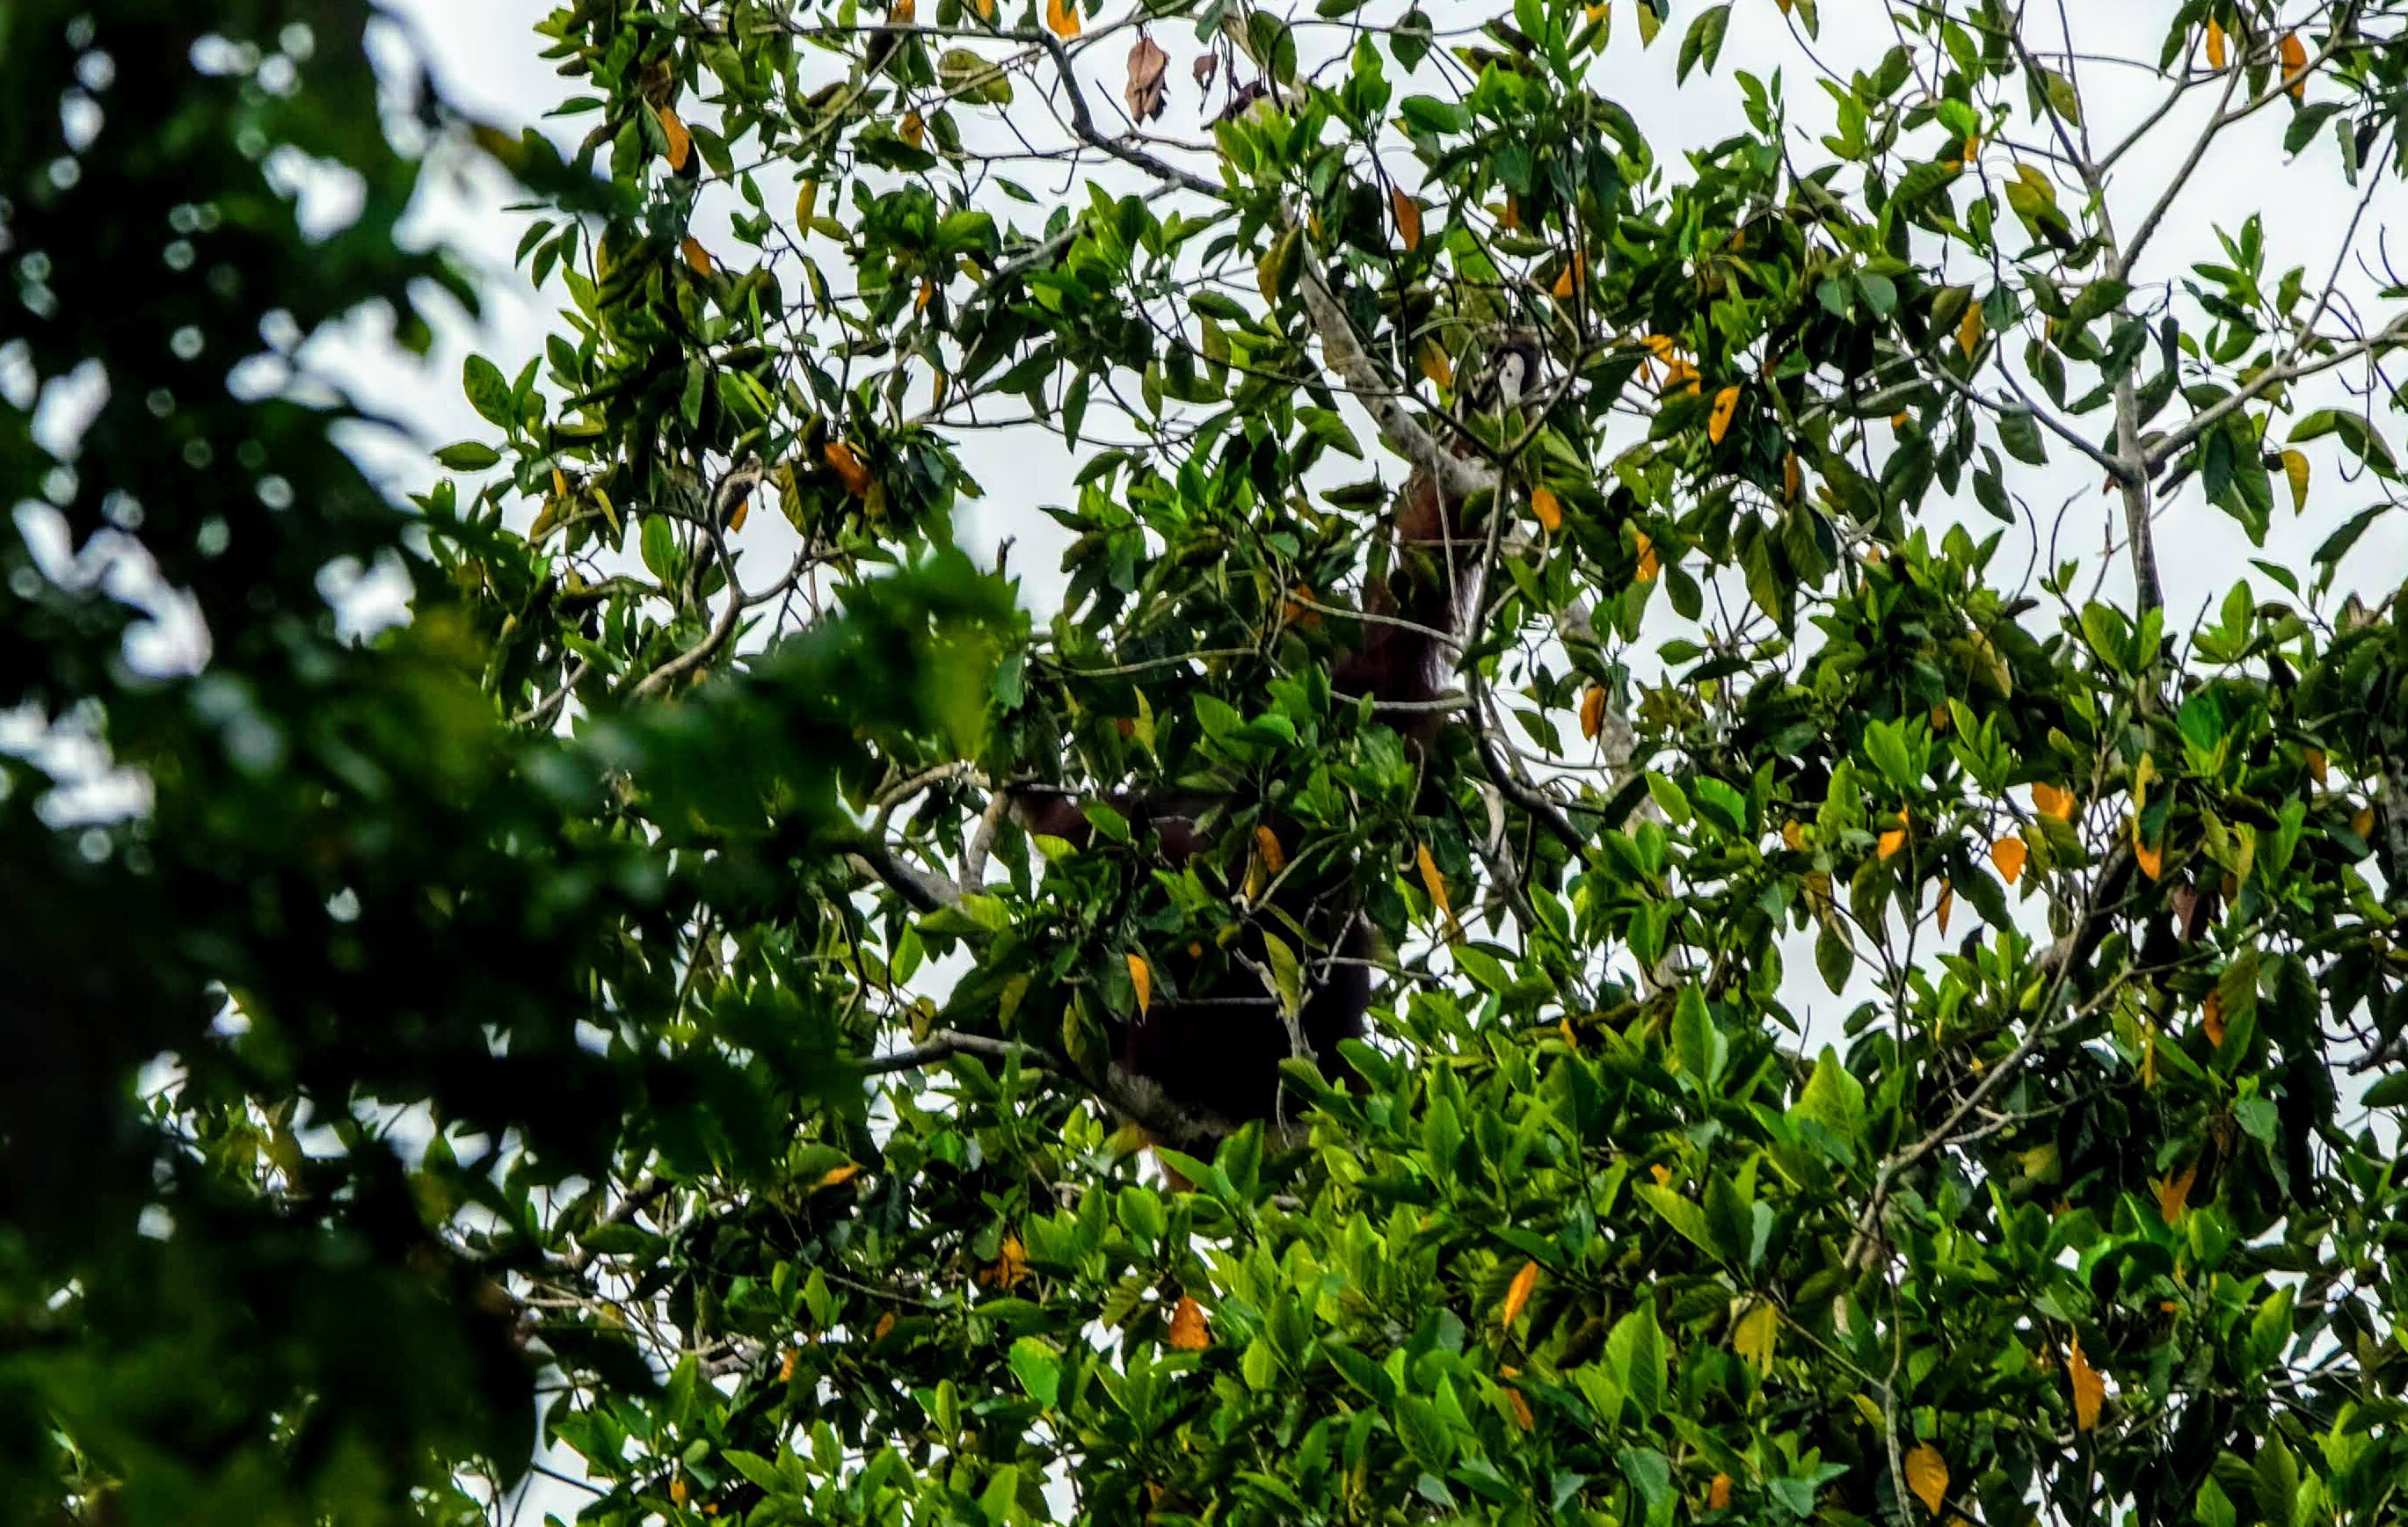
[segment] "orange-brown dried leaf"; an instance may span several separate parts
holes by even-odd
[[[1258,824],[1254,831],[1256,846],[1268,873],[1278,874],[1285,864],[1283,849],[1276,834],[1269,826]]]
[[[2222,71],[2228,64],[2227,33],[2216,20],[2210,18],[2206,24],[2205,46],[2206,60],[2212,70]]]
[[[1170,1347],[1178,1350],[1201,1351],[1210,1347],[1211,1339],[1205,1313],[1194,1297],[1182,1294],[1175,1306],[1169,1323],[1168,1339]]]
[[[2214,1049],[2220,1049],[2225,1041],[2227,1031],[2220,991],[2211,990],[2202,1005],[2202,1029]]]
[[[2308,56],[2304,46],[2296,32],[2286,34],[2280,42],[2278,50],[2284,77],[2291,82],[2286,87],[2295,99],[2304,97],[2306,82],[2303,72],[2308,65]]]
[[[2028,847],[2020,836],[2010,835],[1998,839],[1990,848],[1990,857],[1998,871],[2010,886],[2017,882],[2026,866],[2028,857]]]
[[[2105,1395],[2105,1380],[2091,1366],[2083,1352],[2077,1336],[2072,1343],[2067,1361],[2078,1431],[2090,1431],[2096,1428]]]
[[[1516,1321],[1535,1288],[1540,1267],[1534,1261],[1526,1261],[1512,1279],[1501,1308],[1501,1324],[1510,1329]]]
[[[1046,25],[1058,36],[1066,40],[1078,36],[1082,29],[1082,19],[1074,0],[1047,0],[1046,12]]]
[[[2036,781],[2029,787],[2034,807],[2043,815],[2061,821],[2071,821],[2076,803],[2072,792],[2044,781]]]
[[[673,108],[664,106],[655,108],[655,114],[666,140],[666,156],[672,171],[683,171],[692,150],[692,135]]]
[[[1150,1009],[1152,978],[1149,963],[1140,955],[1130,951],[1125,957],[1141,1017]]]
[[[1559,499],[1551,490],[1542,485],[1532,489],[1531,505],[1534,516],[1544,529],[1551,533],[1560,530],[1562,522],[1562,512]]]
[[[841,1185],[859,1174],[863,1168],[857,1163],[847,1163],[829,1169],[814,1183],[811,1192],[822,1191]]]
[[[1602,686],[1592,685],[1584,694],[1580,709],[1580,722],[1583,737],[1593,742],[1601,735],[1607,706],[1607,692]]]
[[[1732,1495],[1733,1480],[1727,1473],[1717,1473],[1713,1477],[1709,1485],[1708,1506],[1711,1510],[1726,1509],[1728,1506]]]
[[[686,262],[697,274],[709,276],[713,268],[712,258],[703,245],[694,237],[689,235],[681,239],[680,248],[682,256]]]
[[[1423,215],[1418,201],[1398,186],[1391,189],[1391,203],[1400,242],[1408,253],[1416,250],[1423,236]]]
[[[1906,845],[1908,836],[1907,829],[1903,826],[1882,833],[1879,837],[1877,847],[1878,858],[1883,861],[1887,861],[1902,850]]]
[[[1734,418],[1742,390],[1736,383],[1720,389],[1713,399],[1709,420],[1709,442],[1718,446],[1725,437]]]
[[[1935,910],[1937,930],[1943,938],[1947,935],[1955,899],[1953,886],[1943,880]]]

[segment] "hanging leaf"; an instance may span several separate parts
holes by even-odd
[[[1512,1279],[1501,1308],[1500,1323],[1509,1330],[1514,1325],[1533,1291],[1539,1275],[1539,1267],[1535,1261],[1526,1261]]]
[[[2308,56],[2303,44],[2295,31],[2285,34],[2279,44],[2278,50],[2284,77],[2289,82],[2286,88],[2294,99],[2303,99],[2306,86],[2304,72],[2308,64]]]
[[[1904,825],[1880,834],[1878,841],[1878,858],[1885,862],[1895,856],[1906,847],[1908,832]]]
[[[707,276],[711,273],[713,266],[712,258],[703,245],[695,237],[688,235],[681,240],[680,247],[682,256],[691,268],[698,274]]]
[[[1542,485],[1532,489],[1531,505],[1534,516],[1544,529],[1551,533],[1560,530],[1562,523],[1561,507],[1556,495]]]
[[[859,1163],[846,1163],[829,1169],[815,1181],[810,1191],[817,1192],[841,1185],[859,1174],[862,1169]]]
[[[1268,825],[1257,824],[1254,834],[1257,850],[1268,873],[1277,875],[1284,865],[1284,855],[1278,836]]]
[[[1955,898],[1953,885],[1943,880],[1935,909],[1935,918],[1938,933],[1943,937],[1947,936]]]
[[[1719,1510],[1727,1508],[1731,1498],[1733,1480],[1727,1473],[1717,1473],[1713,1477],[1709,1487],[1708,1506],[1710,1510]],[[1787,10],[1787,0],[1781,0],[1783,10]]]
[[[1634,541],[1637,559],[1637,580],[1643,583],[1655,580],[1659,575],[1660,565],[1651,539],[1643,531],[1634,531]]]
[[[2070,821],[2077,803],[2071,792],[2043,781],[2036,781],[2029,787],[2035,808],[2042,815],[2062,821]]]
[[[1580,708],[1580,721],[1583,737],[1595,742],[1601,734],[1605,718],[1608,696],[1603,686],[1591,685],[1584,694]]]
[[[1177,1302],[1169,1321],[1168,1341],[1172,1349],[1188,1351],[1201,1351],[1212,1345],[1205,1312],[1193,1297],[1182,1294]]]
[[[2223,1015],[2223,1006],[2220,991],[2211,990],[2202,1004],[2202,1029],[2214,1049],[2220,1049],[2225,1041],[2227,1028]]]
[[[2324,749],[2312,747],[2304,749],[2304,762],[2309,772],[2316,784],[2321,788],[2327,783],[2329,772],[2329,761]]]
[[[1903,1461],[1904,1473],[1910,1489],[1931,1514],[1938,1515],[1944,1499],[1949,1479],[1949,1471],[1943,1457],[1935,1446],[1926,1441],[1908,1452]]]
[[[2026,866],[2028,856],[2028,847],[2020,836],[2010,835],[2000,838],[1991,846],[1990,856],[2000,876],[2011,886],[2017,882]]]
[[[2071,1345],[2068,1364],[2078,1431],[2090,1431],[2096,1428],[2105,1395],[2105,1381],[2089,1364],[2076,1336]]]
[[[1418,202],[1399,187],[1391,189],[1391,203],[1400,242],[1407,253],[1416,250],[1422,239],[1423,226],[1422,212]]]
[[[2143,873],[2152,882],[2161,878],[2163,847],[2162,843],[2153,846],[2141,840],[2139,825],[2136,818],[2134,824],[2134,850],[2136,861]]]
[[[1416,846],[1415,857],[1419,877],[1435,907],[1451,924],[1453,916],[1447,886],[1426,842]]]
[[[1736,383],[1721,389],[1714,397],[1709,421],[1709,437],[1712,444],[1718,445],[1722,442],[1733,419],[1742,391]]]
[[[1525,1432],[1532,1430],[1535,1423],[1535,1418],[1526,1401],[1516,1387],[1500,1385],[1501,1391],[1517,1428]]]
[[[1733,1326],[1731,1339],[1732,1351],[1755,1365],[1759,1373],[1769,1373],[1775,1350],[1778,1329],[1778,1309],[1770,1300],[1758,1300]]]
[[[1198,56],[1192,66],[1192,76],[1200,92],[1209,93],[1218,73],[1219,58],[1217,53],[1208,51]]]
[[[1150,1009],[1152,979],[1149,963],[1140,955],[1130,951],[1125,957],[1140,1015],[1145,1015]]]
[[[1046,24],[1056,36],[1066,40],[1079,36],[1082,28],[1082,21],[1075,0],[1047,0],[1046,12]]]
[[[2295,513],[2303,513],[2308,497],[2310,478],[2310,463],[2303,452],[2295,448],[2281,450],[2280,461],[2294,504]]]
[[[1552,289],[1554,297],[1569,301],[1585,281],[1585,261],[1583,252],[1575,251],[1560,271]]]
[[[1796,502],[1802,490],[1802,469],[1798,456],[1795,451],[1784,452],[1783,463],[1783,497],[1785,502]]]
[[[1124,94],[1132,119],[1141,121],[1160,118],[1166,107],[1168,93],[1166,76],[1168,55],[1142,32],[1127,55],[1127,75]]]
[[[898,124],[897,135],[905,143],[916,149],[923,145],[925,135],[924,121],[917,111],[906,112]]]
[[[666,140],[666,158],[672,171],[682,172],[691,154],[693,144],[691,134],[674,110],[665,106],[655,108],[655,114]]]
[[[2228,64],[2227,34],[2218,21],[2212,17],[2206,22],[2205,52],[2208,64],[2212,70],[2222,71]]]

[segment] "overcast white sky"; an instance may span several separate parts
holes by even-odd
[[[443,237],[484,265],[488,297],[482,320],[439,321],[435,353],[423,364],[397,354],[367,324],[311,353],[384,412],[408,421],[418,438],[360,438],[359,453],[397,490],[423,489],[437,474],[425,451],[445,441],[488,434],[459,392],[462,358],[480,350],[514,373],[552,328],[550,310],[510,268],[523,220],[500,210],[509,194],[498,177],[474,164],[432,177],[413,222],[425,235]],[[2289,112],[2278,107],[2235,132],[2173,208],[2139,277],[2141,284],[2178,279],[2190,262],[2220,258],[2213,231],[2263,209],[2271,271],[2303,264],[2320,282],[2356,204],[2325,157],[2311,175],[2286,169],[2279,140]],[[1767,75],[1785,67],[1792,119],[1821,133],[1829,109],[1769,0],[1739,0],[1719,69],[1681,91],[1672,84],[1674,43],[1698,4],[1676,0],[1673,19],[1653,50],[1641,53],[1627,4],[1618,5],[1613,45],[1593,83],[1627,107],[1677,171],[1677,150],[1709,144],[1744,125],[1733,70]],[[389,0],[422,45],[454,104],[506,127],[531,124],[567,90],[538,54],[533,26],[549,7],[533,0]],[[2295,521],[2280,488],[2273,534],[2261,551],[2191,487],[2162,518],[2158,548],[2175,627],[2248,572],[2253,555],[2295,567],[2345,517],[2376,498],[2369,488],[2341,483],[2332,457],[2319,454],[2310,513]],[[1020,538],[1012,564],[1037,603],[1050,603],[1062,535],[1035,506],[1068,499],[1072,459],[1050,436],[970,434],[962,450],[991,496],[963,514],[962,538],[978,553],[1008,535]],[[2167,0],[2092,0],[2072,7],[2093,129],[2113,136],[2157,102],[2159,88],[2145,75],[2095,60],[2103,55],[2153,57],[2173,5]],[[2093,470],[2070,466],[2060,447],[2050,468],[2025,472],[2016,486],[2043,515],[2069,498],[2076,505],[2060,554],[2095,557],[2110,507]],[[2176,111],[2155,142],[2119,168],[2109,196],[2118,228],[2128,230],[2172,173],[2198,114]],[[1878,0],[1824,0],[1820,57],[1842,68],[1867,67],[1892,39]],[[2362,542],[2344,583],[2387,591],[2408,564],[2408,516],[2391,516]],[[1171,24],[1157,35],[1173,54],[1171,122],[1192,122],[1195,102],[1185,65],[1195,49],[1184,25]],[[573,1510],[578,1492],[540,1482],[526,1519]],[[754,516],[747,537],[785,533],[779,515]],[[2389,192],[2369,213],[2370,228],[2404,209]],[[728,248],[706,221],[696,227],[707,245]],[[2117,568],[2107,587],[2128,593],[2129,579]],[[1993,523],[1974,510],[1966,517],[1981,535]],[[1469,7],[1432,5],[1441,21]]]

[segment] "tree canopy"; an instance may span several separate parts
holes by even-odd
[[[369,69],[360,5],[28,0],[0,15],[0,238],[16,282],[0,345],[6,698],[34,740],[1,757],[0,1493],[73,1520],[506,1519],[540,1439],[541,1499],[587,1522],[1710,1523],[2380,1522],[2401,1516],[2408,992],[2397,888],[2408,867],[2408,647],[2395,589],[2407,291],[2385,238],[2408,170],[2408,4],[2199,0],[2092,12],[1981,0],[1406,4],[573,1],[541,23],[558,132],[509,137]],[[487,431],[437,451],[444,480],[394,503],[328,437],[355,412],[294,362],[306,336],[370,302],[422,345],[430,290],[473,294],[455,264],[396,240],[427,141],[474,141],[525,186],[523,269],[565,303],[543,355],[471,358],[461,380]],[[1120,1038],[1154,1006],[1251,983],[1282,1014],[1368,963],[1373,1020],[1338,1083],[1297,1056],[1271,1121],[1199,1118],[1120,1064]],[[1374,626],[1409,475],[1461,507],[1466,541],[1440,699],[1399,705],[1332,682]],[[411,618],[349,636],[324,592],[330,567],[403,570]],[[299,218],[302,173],[348,175],[360,209],[332,234]],[[172,603],[197,615],[207,652],[162,660],[143,629]],[[1080,803],[1075,839],[1021,826],[1015,790]],[[1177,797],[1206,845],[1179,857],[1134,803]],[[1517,398],[1487,385],[1516,346],[1541,358]],[[96,756],[137,799],[91,806]],[[967,551],[970,523],[1007,527],[1009,556]]]

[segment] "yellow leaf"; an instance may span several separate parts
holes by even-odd
[[[835,473],[847,492],[854,497],[866,497],[874,482],[871,475],[857,454],[848,444],[839,440],[829,440],[823,445],[823,459]]]
[[[713,262],[710,255],[699,241],[689,235],[681,240],[680,249],[687,264],[698,274],[707,276],[711,273]]]
[[[2296,98],[2303,98],[2305,90],[2304,71],[2309,64],[2306,50],[2297,33],[2286,33],[2280,43],[2278,50],[2285,78],[2290,80],[2288,91]]]
[[[1903,409],[1892,415],[1889,421],[1895,431],[1902,431],[1908,427],[1911,421],[1911,414]]]
[[[1515,1323],[1535,1287],[1539,1272],[1538,1264],[1533,1261],[1526,1261],[1512,1279],[1502,1306],[1500,1323],[1509,1329]]]
[[[1637,579],[1641,582],[1651,582],[1660,574],[1660,564],[1651,539],[1643,531],[1633,531],[1637,559]]]
[[[1944,1499],[1949,1479],[1949,1471],[1942,1456],[1935,1446],[1927,1441],[1907,1453],[1903,1462],[1904,1472],[1910,1489],[1930,1512],[1937,1515]]]
[[[1718,391],[1713,404],[1709,421],[1709,432],[1710,443],[1719,445],[1724,438],[1733,419],[1742,389],[1735,383]]]
[[[829,1169],[814,1183],[811,1191],[816,1192],[841,1185],[858,1174],[862,1169],[858,1163],[847,1163]]]
[[[1985,320],[1983,306],[1977,302],[1970,302],[1959,322],[1956,333],[1961,351],[1970,357],[1979,346],[1984,333]]]
[[[796,205],[796,218],[798,228],[807,230],[814,220],[820,184],[815,178],[806,178],[798,188]]]
[[[891,1333],[896,1322],[896,1315],[892,1310],[882,1313],[873,1328],[873,1340],[882,1340]]]
[[[1509,192],[1504,209],[1498,220],[1499,228],[1506,231],[1519,230],[1522,226],[1517,199]]]
[[[1652,334],[1645,336],[1642,342],[1655,359],[1669,364],[1676,357],[1677,342],[1670,336],[1659,334]]]
[[[905,114],[898,125],[898,136],[909,145],[916,149],[922,146],[925,134],[924,123],[919,113],[912,111]]]
[[[2323,749],[2312,747],[2305,749],[2304,760],[2307,767],[2316,784],[2320,787],[2326,784],[2329,772],[2329,760]]]
[[[1560,529],[1562,521],[1561,507],[1556,495],[1543,485],[1533,489],[1531,499],[1533,514],[1544,529],[1551,533]]]
[[[2082,1350],[2077,1337],[2072,1343],[2068,1362],[2078,1431],[2090,1431],[2096,1428],[2105,1395],[2105,1381],[2090,1365]]]
[[[1710,1510],[1725,1509],[1729,1506],[1733,1482],[1730,1476],[1725,1473],[1718,1473],[1713,1477],[1709,1487],[1708,1506]],[[1777,0],[1783,9],[1787,11],[1789,0]]]
[[[2155,881],[2160,878],[2162,872],[2163,843],[2153,846],[2141,841],[2137,819],[2134,824],[2134,851],[2137,863],[2150,880]]]
[[[1416,200],[1400,188],[1391,188],[1392,207],[1400,240],[1406,252],[1416,250],[1422,238],[1422,212]]]
[[[1443,349],[1433,339],[1425,338],[1416,348],[1416,361],[1421,373],[1436,387],[1451,389],[1453,378],[1451,359]]]
[[[554,496],[564,498],[568,494],[568,486],[564,473],[557,465],[551,469],[551,479]]]
[[[1802,849],[1802,826],[1799,821],[1792,820],[1784,822],[1780,835],[1784,847],[1794,851]]]
[[[2195,1181],[2198,1168],[2195,1161],[2179,1174],[2157,1180],[2153,1183],[2163,1220],[2168,1225],[2173,1225],[2185,1211],[2188,1194]]]
[[[1784,453],[1783,464],[1783,496],[1784,501],[1795,502],[1802,490],[1802,470],[1798,456],[1794,451]]]
[[[2073,793],[2043,781],[2036,781],[2030,787],[2032,801],[2036,809],[2045,816],[2062,821],[2070,821],[2076,804]]]
[[[726,527],[729,532],[740,531],[748,519],[751,500],[749,495],[738,500],[730,515]]]
[[[889,19],[892,23],[899,25],[910,25],[914,23],[916,15],[915,0],[894,0],[889,12]]]
[[[1082,21],[1074,0],[1047,0],[1046,18],[1049,28],[1065,40],[1081,35]]]
[[[1151,992],[1151,972],[1147,962],[1139,954],[1131,952],[1125,956],[1141,1017],[1150,1009]]]
[[[2310,478],[2310,464],[2304,453],[2296,449],[2285,449],[2280,455],[2283,470],[2292,496],[2296,513],[2303,512],[2308,496]]]
[[[791,1382],[794,1377],[799,1354],[797,1349],[786,1348],[781,1354],[779,1377],[781,1382]]]
[[[1684,389],[1693,393],[1700,390],[1699,375],[1695,366],[1684,359],[1675,358],[1667,363],[1665,379],[1661,391],[1668,394],[1677,389]]]
[[[681,1473],[672,1477],[668,1489],[668,1496],[673,1505],[682,1506],[690,1498],[691,1489],[685,1477]]]
[[[1953,886],[1943,880],[1935,910],[1936,922],[1938,931],[1942,937],[1946,936],[1953,910],[1954,899]]]
[[[1892,858],[1905,847],[1908,835],[1906,828],[1902,826],[1881,834],[1878,842],[1878,856],[1883,862]]]
[[[919,285],[914,302],[914,311],[924,311],[932,300],[936,290],[933,280],[924,278]]]
[[[2374,824],[2374,813],[2371,805],[2356,810],[2349,819],[2349,826],[2352,833],[2361,839],[2370,839]]]
[[[970,0],[971,7],[977,13],[982,21],[992,22],[995,19],[996,13],[995,0]]]
[[[2153,1090],[2157,1083],[2157,1038],[2155,1027],[2150,1025],[2145,1035],[2142,1069],[2142,1078],[2145,1090]]]
[[[1582,733],[1585,739],[1594,741],[1600,735],[1605,716],[1608,697],[1603,686],[1592,685],[1584,694],[1580,708],[1580,721]]]
[[[2227,37],[2225,31],[2215,19],[2211,18],[2207,21],[2205,42],[2206,58],[2211,70],[2222,71],[2228,64]]]
[[[1760,1373],[1769,1372],[1775,1349],[1778,1328],[1778,1312],[1770,1301],[1759,1300],[1734,1325],[1731,1339],[1733,1351],[1755,1365]]]
[[[1171,1347],[1178,1350],[1201,1351],[1210,1347],[1211,1339],[1204,1311],[1193,1297],[1182,1294],[1175,1306],[1169,1323],[1168,1340]]]
[[[690,156],[692,149],[692,136],[674,110],[665,106],[655,108],[655,114],[666,140],[666,157],[672,171],[682,171]]]
[[[1452,923],[1453,916],[1447,887],[1426,844],[1416,846],[1416,863],[1420,878],[1436,908]]]
[[[2028,847],[2020,836],[2010,835],[1999,839],[1991,846],[1990,856],[1999,872],[2010,886],[2016,883],[2024,870],[2028,857]]]
[[[2212,990],[2207,995],[2202,1005],[2202,1029],[2210,1041],[2212,1048],[2220,1049],[2225,1040],[2227,1030],[2223,1016],[2220,991]]]

